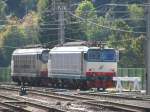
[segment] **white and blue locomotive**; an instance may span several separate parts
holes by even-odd
[[[34,49],[16,49],[12,55],[12,63],[11,65],[12,71],[11,73],[13,81],[20,83],[21,82],[35,84],[40,84],[45,83],[52,86],[62,87],[66,86],[76,88],[106,88],[113,87],[114,85],[112,79],[117,73],[117,62],[119,57],[118,55],[118,51],[114,49],[106,48],[102,49],[98,47],[88,47],[83,45],[81,46],[64,46],[56,47],[52,48],[49,52],[47,49],[40,48]]]

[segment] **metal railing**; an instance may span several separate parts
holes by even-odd
[[[141,79],[141,84],[140,84],[142,89],[145,88],[145,73],[146,75],[145,71],[146,73],[145,68],[118,68],[118,73],[116,74],[120,77],[127,77],[125,76],[130,77],[140,77]],[[127,83],[127,85],[128,85],[128,84]]]
[[[122,77],[128,76],[129,77],[141,77],[141,81],[142,79],[141,84],[142,89],[144,87],[145,79],[145,68],[118,68],[118,71],[117,76]],[[10,70],[11,72],[10,67],[0,67],[0,82],[10,82],[11,81]]]
[[[0,67],[0,82],[10,82],[11,80],[10,71],[10,67]]]

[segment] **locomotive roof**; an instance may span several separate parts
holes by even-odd
[[[47,50],[43,48],[31,48],[29,49],[16,49],[13,53],[12,55],[23,55],[32,54],[32,55],[36,54],[40,54],[44,51],[42,50]]]
[[[50,53],[57,52],[57,53],[60,52],[86,52],[90,49],[101,49],[98,47],[94,47],[80,46],[61,46],[59,47],[55,47],[51,49]],[[104,48],[107,49],[114,49],[112,48]]]
[[[89,48],[90,47],[84,46],[63,46],[59,47],[55,47],[51,49],[51,53],[54,52],[83,52],[81,51],[86,52],[87,52]]]
[[[85,41],[77,41],[75,42],[67,42],[62,45],[64,46],[84,46],[88,43]]]

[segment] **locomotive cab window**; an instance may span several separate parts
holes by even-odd
[[[84,60],[87,60],[87,53],[84,53]]]
[[[106,61],[110,62],[114,62],[118,59],[116,59],[117,55],[116,57],[116,51],[113,49],[102,49],[104,50],[96,49],[90,49],[88,52],[87,58],[88,56],[88,61],[93,62],[108,62]]]
[[[100,50],[98,49],[90,49],[88,52],[88,61],[100,61]]]
[[[50,51],[46,50],[42,52],[39,57],[40,59],[43,63],[47,63],[49,58],[49,52]]]
[[[105,49],[107,50],[103,50],[101,53],[101,59],[103,62],[107,62],[107,61],[111,62],[115,62],[116,60],[116,54],[115,50],[111,49]]]

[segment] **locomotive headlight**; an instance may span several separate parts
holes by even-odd
[[[115,68],[111,68],[111,71],[115,72]]]
[[[92,70],[90,67],[88,71],[91,72]]]

